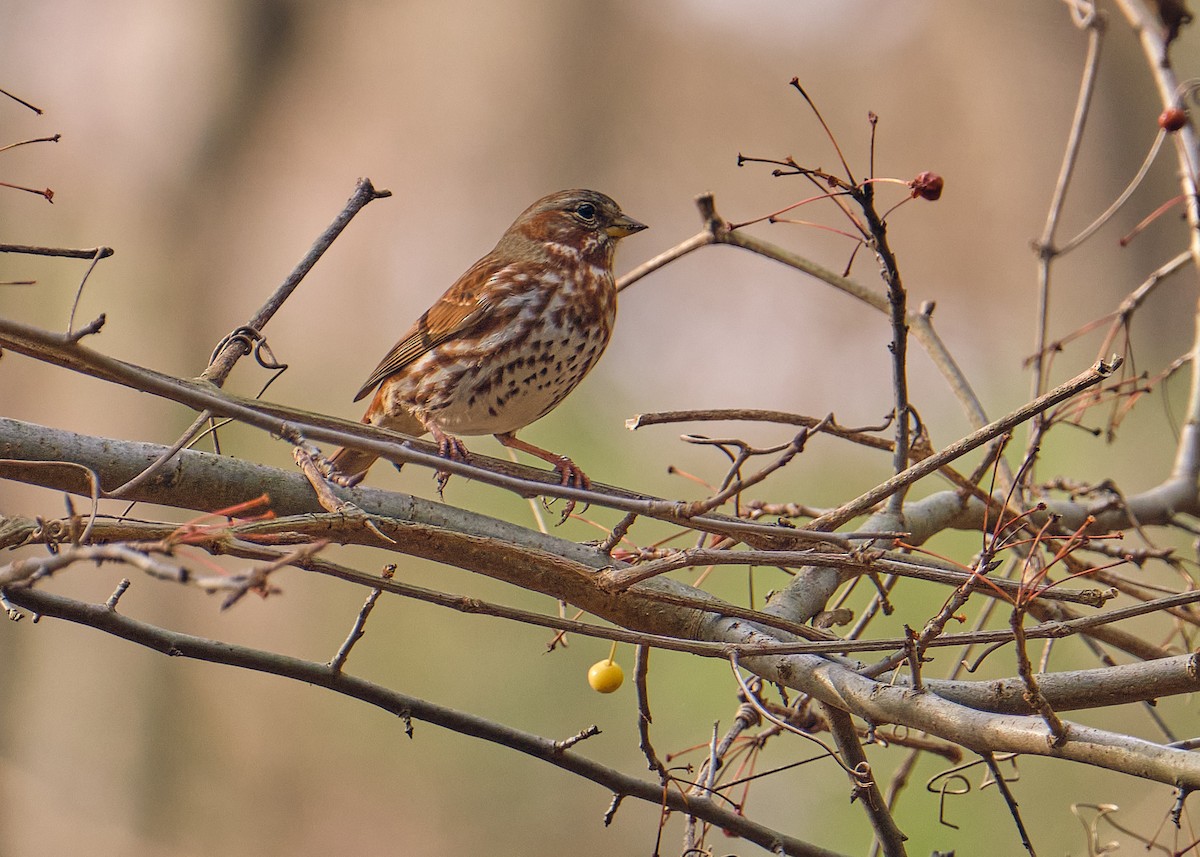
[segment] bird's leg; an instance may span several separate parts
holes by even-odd
[[[591,482],[585,473],[568,457],[564,455],[559,455],[519,439],[512,433],[494,435],[497,440],[503,445],[535,456],[553,465],[561,477],[560,484],[585,490],[590,488]]]
[[[423,420],[424,424],[433,437],[438,447],[438,454],[444,458],[466,462],[470,460],[470,454],[460,439],[447,433],[433,420]],[[448,471],[438,470],[436,476],[439,496],[441,496],[451,475]]]
[[[589,478],[568,456],[556,454],[519,439],[512,433],[494,435],[503,446],[525,452],[551,464],[560,475],[560,485],[586,490],[592,485]],[[567,500],[560,522],[566,521],[576,505],[574,500]]]

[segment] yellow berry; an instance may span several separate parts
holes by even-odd
[[[600,693],[611,693],[615,691],[622,685],[624,677],[622,668],[614,661],[609,659],[604,659],[593,665],[588,672],[588,682],[592,689]]]

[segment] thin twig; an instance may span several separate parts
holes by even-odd
[[[1087,30],[1087,54],[1071,126],[1060,169],[1042,233],[1037,245],[1039,264],[1038,318],[1035,345],[1035,355],[1043,354],[1048,335],[1050,280],[1050,265],[1057,252],[1054,246],[1055,235],[1069,186],[1077,163],[1085,126],[1093,101],[1104,31],[1104,17],[1094,13],[1085,21],[1077,25]],[[1033,366],[1033,396],[1037,397],[1043,392],[1046,379],[1044,363],[1040,356],[1035,358]]]
[[[1109,377],[1122,363],[1121,358],[1115,357],[1109,362],[1100,361],[1088,370],[1004,417],[970,434],[939,452],[926,458],[868,492],[811,522],[810,529],[817,530],[835,528],[869,509],[901,488],[914,482],[1019,424]]]
[[[821,710],[828,723],[840,755],[851,772],[853,785],[852,800],[860,800],[886,857],[903,857],[907,854],[904,843],[908,838],[898,827],[878,787],[849,713],[830,705],[822,704]]]
[[[102,250],[107,248],[97,248],[86,271],[81,279],[74,298],[69,315],[66,335],[69,337],[74,337],[78,338],[74,327],[76,312],[80,302],[84,288],[88,279],[98,263],[101,259],[106,257]]]
[[[883,431],[891,422],[890,418],[881,425],[864,428],[849,428],[838,425],[832,416],[819,418],[771,410],[738,408],[734,409],[700,409],[657,412],[638,414],[625,421],[626,428],[632,431],[648,426],[697,421],[744,421],[777,423],[804,427],[813,433],[824,433],[877,449],[891,451],[894,447],[893,441],[875,436],[869,433]]]
[[[714,243],[714,237],[711,231],[707,230],[699,233],[643,263],[616,280],[618,292],[622,291],[647,275],[659,269],[681,257],[700,248]]]
[[[376,588],[371,590],[358,613],[349,633],[330,663],[330,668],[336,672],[340,672],[344,666],[352,648],[365,633],[365,624],[383,590]],[[396,571],[396,565],[388,564],[382,571],[381,578],[388,581],[392,580]]]
[[[1030,707],[1038,711],[1050,731],[1047,741],[1053,749],[1060,747],[1068,740],[1067,729],[1057,714],[1042,695],[1027,652],[1023,626],[1023,611],[1016,609],[1011,614],[1010,626],[1013,630],[1018,663],[1018,671],[1026,687],[1025,697]]]
[[[105,603],[106,609],[115,611],[120,599],[131,585],[131,581],[127,578],[123,578],[118,584],[116,588]]]
[[[1031,857],[1036,857],[1036,853],[1021,817],[1016,799],[1009,788],[1006,780],[1001,772],[994,756],[991,752],[985,752],[981,755],[1008,808],[1009,812],[1015,823],[1023,846]]]
[[[595,725],[590,725],[574,735],[562,740],[556,741],[554,743],[555,752],[560,754],[570,749],[577,744],[594,736],[601,734],[601,730]]]
[[[640,645],[635,648],[635,685],[637,694],[639,747],[647,761],[649,770],[656,772],[664,785],[670,780],[670,774],[656,753],[651,742],[649,730],[652,720],[649,704],[648,678],[650,647]]]
[[[307,274],[359,211],[372,201],[392,196],[390,190],[376,190],[370,180],[364,178],[359,180],[353,193],[342,210],[324,232],[319,236],[310,249],[275,291],[249,320],[245,326],[260,332],[296,288]],[[229,342],[214,358],[201,377],[219,388],[239,358],[248,352],[243,344],[235,340]]]
[[[688,792],[689,796],[709,797],[713,795],[713,784],[720,761],[718,753],[718,736],[719,722],[714,721],[709,746],[709,755],[702,767],[695,784]],[[684,854],[702,853],[701,848],[704,841],[704,833],[697,833],[697,816],[689,814],[686,818],[684,838]]]
[[[370,201],[391,196],[391,191],[375,189],[368,178],[359,180],[354,192],[341,212],[321,235],[284,281],[251,318],[245,327],[259,333],[355,215]],[[137,487],[160,472],[180,450],[192,442],[200,428],[216,416],[216,411],[204,408],[191,425],[173,445],[140,473],[120,486],[109,497],[125,497]],[[201,378],[220,388],[237,361],[252,350],[243,340],[237,337],[227,337],[214,355]]]
[[[1077,235],[1057,248],[1055,256],[1062,256],[1079,246],[1104,225],[1117,213],[1140,186],[1156,159],[1166,135],[1161,128],[1155,137],[1150,149],[1134,177],[1111,205]]]
[[[136,475],[105,495],[107,498],[118,499],[126,498],[141,486],[159,474],[164,467],[184,448],[189,446],[195,439],[197,434],[211,418],[211,411],[202,411],[193,422],[172,445],[166,448],[147,466]]]
[[[747,488],[760,483],[774,472],[786,466],[798,454],[802,451],[808,436],[808,429],[803,429],[783,449],[778,458],[750,476],[743,479],[730,479],[728,485],[711,497],[689,504],[683,511],[683,517],[687,518],[714,510]]]
[[[96,471],[82,464],[68,461],[34,461],[14,459],[0,459],[0,466],[7,465],[54,468],[63,468],[81,471],[86,475],[91,505],[86,526],[79,538],[79,543],[86,544],[91,541],[91,535],[99,513],[100,485],[100,478]]]
[[[611,555],[614,548],[622,541],[637,518],[637,514],[633,512],[627,512],[609,534],[597,545],[597,549],[602,553],[607,555]]]
[[[5,90],[0,89],[0,95],[3,95],[34,112],[36,115],[43,115],[44,111],[27,101]]]
[[[741,674],[738,653],[735,651],[730,653],[729,660],[733,674],[741,689],[743,698],[766,720],[783,730],[807,739],[820,747],[844,770],[853,776],[855,772],[835,750],[813,735],[797,727],[777,716],[767,709],[747,681]]]
[[[75,249],[28,245],[0,243],[0,253],[10,253],[84,259],[100,259],[107,258],[113,255],[115,251],[108,247],[99,247],[87,249]]]

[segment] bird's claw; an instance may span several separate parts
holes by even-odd
[[[555,469],[560,475],[560,485],[587,491],[591,486],[590,478],[566,455],[559,457],[554,464]],[[576,506],[576,501],[568,498],[557,525],[562,525],[570,517]],[[586,511],[587,504],[583,507]]]
[[[470,453],[460,439],[454,436],[439,432],[436,437],[438,445],[438,455],[448,460],[466,463],[470,462]],[[439,498],[443,497],[444,489],[450,478],[451,472],[438,469],[435,473]]]

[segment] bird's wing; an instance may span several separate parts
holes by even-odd
[[[483,287],[497,273],[486,257],[465,274],[428,310],[416,322],[385,356],[357,393],[355,401],[363,399],[388,377],[400,371],[437,346],[473,328],[492,313],[494,306],[486,298],[487,291]]]

